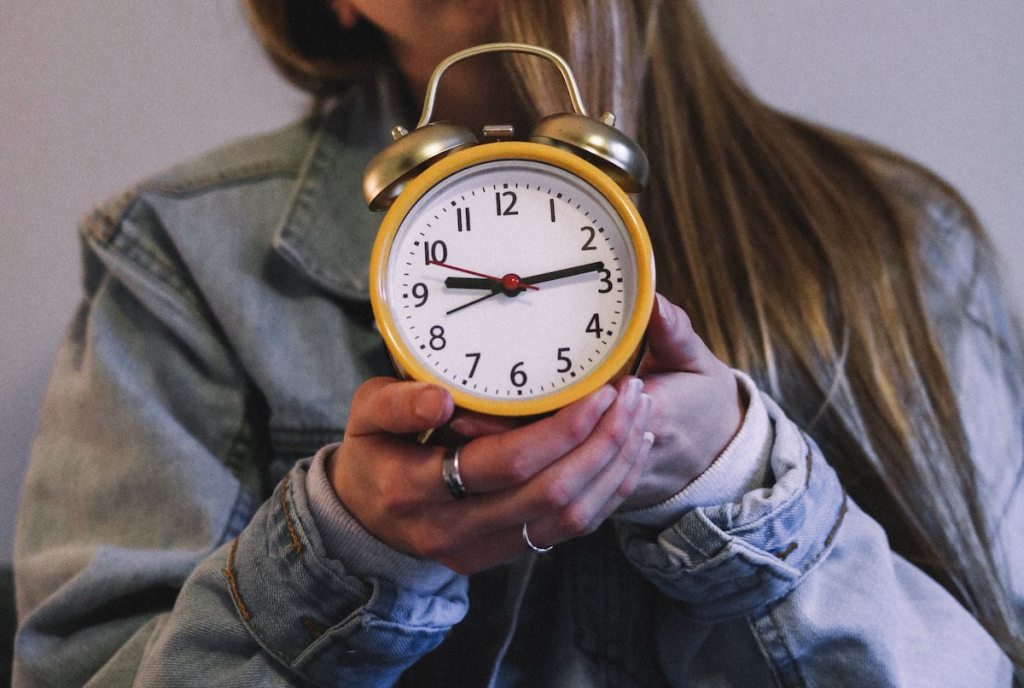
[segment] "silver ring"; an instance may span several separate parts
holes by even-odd
[[[442,461],[442,477],[445,484],[455,499],[464,499],[467,495],[467,491],[460,474],[459,467],[459,454],[462,447],[447,447],[445,449]]]
[[[539,547],[532,542],[528,534],[527,523],[524,522],[522,529],[522,538],[529,549],[536,553],[545,553],[551,551],[554,545],[551,545],[547,547]]]

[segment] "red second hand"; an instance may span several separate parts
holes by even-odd
[[[510,291],[520,287],[527,289],[539,290],[539,288],[521,281],[518,275],[510,273],[502,277],[498,277],[437,261],[429,259],[428,264],[435,265],[494,281]]]

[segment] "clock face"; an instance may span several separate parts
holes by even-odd
[[[451,389],[460,405],[491,413],[535,413],[568,403],[576,390],[581,397],[620,371],[636,348],[651,305],[645,301],[640,328],[635,325],[641,281],[650,282],[648,255],[638,261],[636,239],[612,202],[594,186],[561,167],[537,160],[502,159],[482,162],[457,170],[429,188],[408,208],[393,234],[378,287],[388,313],[388,329],[405,356],[398,359],[415,378],[431,379]]]

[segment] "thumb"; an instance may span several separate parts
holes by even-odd
[[[441,387],[421,382],[399,381],[393,378],[379,377],[367,381],[360,386],[353,398],[346,431],[346,436],[354,436],[386,433],[399,434],[416,433],[440,426],[450,418],[454,410],[454,404],[450,394]]]
[[[700,373],[706,371],[717,360],[694,330],[687,314],[680,308],[672,303],[664,296],[658,293],[655,300],[655,305],[647,331],[647,350],[641,364],[639,372],[641,376],[658,373],[673,372],[687,372]]]

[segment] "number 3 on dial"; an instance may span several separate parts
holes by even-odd
[[[497,415],[532,415],[552,411],[586,395],[625,371],[636,361],[653,303],[654,271],[650,243],[641,218],[625,193],[600,170],[570,153],[539,143],[503,142],[475,146],[448,156],[409,183],[384,218],[371,257],[371,297],[377,323],[399,370],[408,377],[446,386],[460,407]]]

